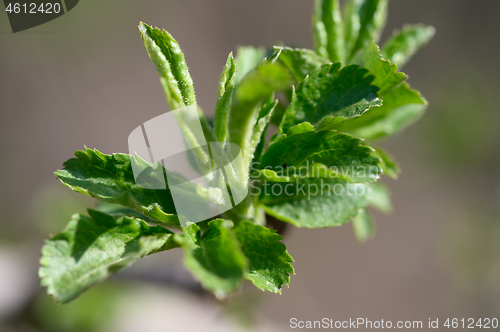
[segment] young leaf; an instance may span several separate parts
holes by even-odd
[[[359,32],[357,40],[352,49],[350,55],[351,58],[355,56],[357,52],[367,46],[370,42],[372,40],[378,41],[386,22],[388,2],[388,0],[363,0],[358,8],[359,24]]]
[[[332,62],[345,61],[344,35],[342,17],[340,9],[340,5],[338,0],[315,0],[315,8],[313,18],[313,30],[316,44],[316,48],[321,56],[328,57]]]
[[[139,26],[140,33],[150,57],[158,72],[169,105],[172,110],[192,105],[196,105],[196,99],[192,80],[183,54],[178,43],[167,31],[153,28],[141,22]],[[199,119],[205,136],[209,142],[215,141],[215,136],[210,125],[200,109],[196,106],[198,110]],[[195,151],[196,158],[202,169],[203,174],[206,174],[208,166],[206,162],[208,157],[200,148]],[[180,120],[179,125],[185,138],[189,138],[193,139],[196,135],[191,132],[191,128],[184,122]],[[202,145],[198,143],[193,146]]]
[[[382,212],[386,213],[390,213],[393,211],[393,207],[391,201],[389,188],[383,184],[379,182],[370,184],[370,192],[368,193],[368,197],[369,205],[372,206]]]
[[[192,80],[183,54],[176,40],[166,31],[158,29],[154,29],[147,25],[141,22],[139,29],[143,40],[149,55],[159,74],[161,83],[162,83],[166,97],[171,109],[173,110],[187,106],[196,105],[196,99]],[[216,139],[211,126],[199,107],[195,106],[197,109],[199,118],[204,135],[209,142],[214,142]],[[202,149],[196,149],[195,155],[203,174],[207,173],[207,166],[208,155],[203,153]],[[189,140],[196,137],[185,121],[177,121],[185,138]],[[198,142],[192,146],[203,145]]]
[[[347,222],[358,213],[359,209],[366,207],[368,205],[367,194],[369,189],[368,185],[362,184],[353,184],[340,179],[330,178],[320,179],[306,179],[297,181],[290,183],[268,183],[260,188],[260,202],[265,212],[283,221],[291,223],[298,227],[313,228],[323,228],[337,226],[341,225]]]
[[[48,293],[54,297],[56,301],[66,303],[73,299],[92,285],[102,281],[121,269],[130,265],[140,258],[157,252],[174,248],[179,246],[173,241],[172,232],[160,226],[150,227],[140,219],[124,217],[115,218],[109,215],[89,209],[90,217],[79,214],[75,214],[65,229],[60,233],[50,238],[42,249],[41,267],[39,273],[42,285],[47,287]]]
[[[307,121],[316,126],[323,118],[333,115],[337,117],[349,118],[361,115],[371,108],[380,105],[380,101],[377,97],[378,88],[370,83],[374,80],[374,76],[367,76],[368,70],[360,68],[356,65],[352,65],[342,68],[340,63],[324,65],[310,73],[299,85],[295,91],[291,103],[287,109],[284,117],[280,125],[280,132],[286,132],[290,128],[299,123]]]
[[[413,89],[406,83],[396,88],[384,96],[384,102],[382,106],[371,110],[361,117],[342,122],[337,128],[338,130],[350,133],[356,136],[368,139],[373,139],[385,137],[396,133],[419,119],[423,114],[427,106],[427,101],[421,96],[419,92]]]
[[[220,219],[216,219],[208,223],[208,229],[201,236],[199,227],[195,224],[190,224],[183,229],[183,233],[175,234],[175,240],[182,246],[185,251],[184,263],[203,287],[213,292],[217,298],[221,299],[242,286],[244,274],[248,269],[248,263],[247,259],[243,253],[240,245],[234,234],[231,230],[232,226],[232,222]]]
[[[243,160],[247,161],[251,160],[250,150],[251,140],[255,123],[257,119],[261,103],[272,95],[273,91],[278,91],[286,89],[291,85],[292,79],[287,69],[282,64],[264,61],[256,70],[245,76],[236,88],[233,105],[230,112],[229,125],[229,136],[230,142],[239,146],[242,152]],[[240,170],[239,174],[247,174],[247,170]]]
[[[307,49],[301,49],[297,48],[295,49],[287,47],[281,47],[275,46],[275,49],[281,50],[281,53],[279,59],[292,73],[297,81],[299,82],[303,81],[308,74],[322,65],[331,62],[327,58],[323,58],[315,52],[311,50]]]
[[[150,218],[172,227],[179,227],[179,223],[172,198],[169,190],[144,189],[136,183],[133,173],[130,155],[122,154],[107,155],[95,150],[85,148],[85,151],[75,151],[76,158],[69,159],[64,164],[64,168],[55,172],[56,177],[66,186],[77,192],[111,203],[120,204]],[[163,166],[157,164],[153,164],[153,169]]]
[[[336,171],[340,175],[352,182],[371,182],[377,180],[381,171],[378,165],[380,160],[372,155],[374,150],[362,144],[362,140],[358,138],[342,133],[338,133],[334,131],[323,131],[319,132],[309,131],[304,131],[289,135],[283,135],[273,142],[261,159],[261,169],[268,169],[281,170],[285,173],[292,170],[291,175],[295,171],[302,172],[301,168],[305,168],[315,163],[320,163]]]
[[[229,113],[231,105],[232,96],[235,82],[234,75],[235,77],[235,65],[232,53],[230,53],[220,78],[218,95],[215,113],[214,124],[215,135],[218,141],[223,143],[227,140],[228,132]]]
[[[350,56],[359,36],[360,22],[359,11],[361,6],[365,0],[347,0],[347,1],[344,7],[344,29],[345,49],[347,60],[350,60]]]
[[[270,122],[278,127],[279,127],[282,120],[284,116],[286,110],[286,106],[281,102],[279,102],[273,111],[273,113],[271,117]]]
[[[139,26],[140,33],[149,55],[159,74],[167,99],[172,110],[183,107],[196,104],[196,99],[192,80],[183,54],[177,42],[167,31],[153,28],[146,24],[141,22]]]
[[[392,156],[384,150],[380,148],[375,148],[375,155],[381,160],[380,165],[382,169],[384,174],[394,179],[397,179],[399,174],[401,171],[399,166]]]
[[[362,209],[353,219],[352,224],[353,230],[358,241],[361,242],[365,242],[368,240],[373,238],[375,234],[375,224],[370,214],[366,209]]]
[[[371,84],[376,86],[380,89],[377,96],[382,97],[396,87],[403,83],[408,77],[403,73],[397,71],[399,67],[395,64],[392,64],[381,56],[379,47],[373,40],[365,50],[362,57],[362,63],[363,67],[369,70],[371,75],[375,75],[375,78]]]
[[[401,68],[405,65],[410,58],[422,47],[426,45],[433,37],[435,33],[434,27],[421,24],[415,25],[405,25],[401,31],[395,31],[393,35],[384,45],[382,49],[382,53],[384,57],[393,63],[395,63]]]
[[[237,53],[235,64],[236,66],[235,83],[239,84],[244,77],[251,72],[262,62],[266,55],[266,52],[264,48],[258,48],[250,46],[241,46],[237,48]]]
[[[234,229],[237,238],[241,244],[242,250],[249,260],[249,270],[245,274],[245,278],[251,281],[258,288],[272,292],[281,294],[283,285],[288,287],[290,282],[290,274],[294,274],[294,268],[290,263],[294,261],[288,253],[284,244],[280,242],[284,238],[271,229],[251,223],[247,221],[241,221]]]
[[[278,103],[278,99],[267,103],[262,106],[259,112],[258,118],[254,128],[250,143],[249,156],[254,160],[259,161],[263,151],[265,143],[265,134],[271,117],[274,109]],[[274,98],[270,98],[271,100]]]
[[[322,13],[321,2],[315,0],[313,13],[312,20],[312,24],[311,29],[313,33],[314,44],[316,53],[322,57],[329,58],[329,55],[327,47],[328,42],[326,28],[322,20]]]

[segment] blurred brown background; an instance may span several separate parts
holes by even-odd
[[[37,272],[40,247],[49,233],[59,231],[74,212],[82,212],[94,202],[59,185],[52,174],[73,152],[86,146],[106,153],[127,152],[127,136],[136,126],[168,110],[155,70],[144,48],[137,29],[140,20],[169,30],[181,44],[194,80],[199,103],[208,115],[214,112],[218,79],[228,53],[240,45],[270,46],[279,41],[291,46],[312,47],[310,20],[312,0],[217,0],[151,1],[85,0],[69,13],[47,24],[12,35],[5,12],[0,17],[0,331],[233,331],[244,326],[260,331],[289,330],[289,319],[318,320],[327,317],[337,320],[361,317],[376,320],[422,320],[425,324],[429,318],[500,318],[500,167],[498,93],[499,62],[500,2],[496,0],[392,0],[384,39],[405,23],[424,23],[436,26],[437,36],[404,67],[413,88],[420,89],[431,105],[422,121],[382,144],[398,159],[404,171],[398,181],[385,181],[393,190],[395,212],[389,216],[377,214],[377,237],[363,246],[355,241],[350,225],[326,230],[291,229],[286,235],[287,248],[296,261],[290,287],[279,296],[247,287],[244,293],[221,304],[201,294],[181,265],[181,250],[151,256],[65,307],[54,306],[38,285]]]

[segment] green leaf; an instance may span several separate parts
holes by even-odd
[[[344,30],[345,48],[346,56],[348,56],[348,60],[357,41],[359,34],[360,26],[360,22],[359,11],[361,6],[365,0],[347,0],[347,1],[344,7]]]
[[[327,50],[328,39],[327,35],[326,28],[322,20],[322,10],[320,1],[315,0],[314,9],[312,19],[312,29],[314,41],[315,50],[318,55],[325,58],[329,58],[328,48]]]
[[[235,63],[236,66],[235,83],[239,84],[244,77],[251,72],[262,62],[266,55],[266,52],[264,48],[258,48],[251,46],[241,46],[237,48],[237,55]]]
[[[249,157],[256,161],[259,161],[261,156],[264,149],[265,141],[265,134],[271,117],[274,109],[278,103],[278,99],[274,101],[271,101],[265,104],[261,107],[257,121],[254,128],[250,143],[249,153]],[[271,100],[274,98],[270,98]]]
[[[371,84],[376,86],[380,89],[377,96],[382,97],[389,92],[404,82],[408,78],[407,75],[401,72],[397,72],[398,68],[397,64],[392,64],[381,56],[379,47],[373,40],[365,50],[362,57],[362,66],[370,71],[370,74],[375,76],[375,78]]]
[[[285,244],[282,243],[283,237],[278,234],[274,231],[262,226],[256,225],[247,221],[241,221],[234,229],[237,238],[241,244],[244,254],[248,257],[249,263],[249,270],[245,274],[245,278],[251,281],[259,289],[281,294],[283,285],[288,287],[290,282],[290,274],[294,274],[294,268],[290,263],[294,261],[288,253]]]
[[[316,125],[323,119],[328,116],[333,116],[347,118],[358,116],[362,114],[371,108],[381,104],[376,93],[379,89],[370,83],[373,81],[374,76],[367,76],[368,70],[360,68],[356,65],[347,66],[341,69],[341,63],[323,65],[311,73],[299,85],[295,91],[292,100],[280,125],[280,131],[285,132],[290,128],[299,123],[306,121]]]
[[[151,27],[141,22],[139,26],[140,33],[150,57],[158,72],[169,105],[172,110],[192,105],[196,105],[196,99],[192,80],[183,54],[177,41],[166,31]],[[215,142],[215,136],[210,125],[197,105],[199,118],[204,133],[208,141]],[[200,149],[195,149],[195,155],[200,165],[200,169],[204,175],[207,171],[207,162],[208,156]],[[195,137],[186,123],[180,120],[179,125],[186,139],[195,139]],[[191,146],[196,146],[203,145],[198,143]]]
[[[285,64],[292,73],[297,81],[299,82],[303,81],[308,74],[322,65],[331,62],[327,58],[323,58],[315,52],[311,50],[307,49],[283,47],[274,46],[276,50],[282,50],[279,58],[281,62]]]
[[[405,83],[390,92],[384,96],[383,105],[380,107],[372,109],[361,117],[345,121],[340,124],[337,129],[366,139],[375,139],[389,136],[398,132],[419,119],[423,114],[427,106],[427,101],[422,97],[418,91],[411,89],[409,85]]]
[[[315,8],[313,18],[313,30],[315,38],[316,48],[317,52],[322,56],[329,58],[332,62],[345,61],[344,35],[342,17],[340,9],[340,5],[338,0],[315,0]]]
[[[272,95],[273,91],[280,91],[288,88],[291,84],[292,78],[287,69],[279,63],[274,63],[265,61],[256,68],[256,70],[245,76],[236,88],[233,105],[231,109],[229,121],[229,136],[230,142],[235,144],[240,147],[244,161],[251,161],[250,149],[252,136],[255,124],[257,120],[261,104]],[[247,169],[238,171],[239,174],[247,174]]]
[[[362,144],[362,140],[343,133],[338,133],[334,131],[323,131],[319,132],[309,131],[304,131],[293,134],[294,127],[288,132],[292,131],[292,135],[282,135],[271,144],[266,152],[261,159],[261,169],[270,169],[282,173],[293,174],[296,172],[301,172],[314,163],[320,163],[327,166],[337,174],[337,177],[341,177],[352,182],[371,182],[377,180],[381,171],[378,165],[380,160],[372,155],[374,150]],[[298,126],[304,126],[304,123]]]
[[[219,142],[223,142],[227,141],[228,131],[229,113],[231,105],[232,96],[235,83],[235,65],[232,53],[230,53],[220,78],[217,102],[215,112],[214,124],[215,136]]]
[[[286,106],[281,102],[279,102],[273,111],[273,115],[271,117],[270,122],[278,127],[279,127],[282,120],[284,116],[286,110]]]
[[[415,25],[405,25],[401,31],[395,31],[391,38],[385,43],[382,49],[382,53],[384,57],[393,63],[396,63],[401,69],[408,61],[419,49],[427,44],[433,37],[435,33],[434,27],[421,24]]]
[[[130,265],[140,258],[157,252],[174,248],[178,246],[173,240],[172,232],[160,226],[149,227],[144,221],[135,218],[121,217],[116,218],[94,210],[88,209],[90,217],[79,214],[75,214],[65,229],[60,233],[50,238],[42,249],[41,267],[39,273],[42,285],[48,288],[47,290],[57,301],[65,303],[70,301],[92,285],[102,281],[121,269]]]
[[[139,26],[140,33],[149,55],[158,72],[167,99],[172,110],[187,106],[196,104],[196,99],[192,80],[183,54],[178,43],[167,31],[153,28],[146,24],[141,22]]]
[[[375,155],[381,160],[380,165],[382,169],[384,174],[394,179],[397,179],[399,174],[401,171],[400,167],[394,159],[395,158],[384,150],[380,148],[375,147]]]
[[[215,142],[216,138],[208,121],[201,110],[196,104],[196,99],[192,80],[183,54],[176,40],[166,31],[151,27],[141,22],[139,29],[148,53],[158,72],[163,86],[166,97],[171,109],[173,110],[187,106],[196,105],[200,122],[205,136],[209,142]],[[201,149],[193,149],[194,153],[203,174],[206,175],[210,166],[207,162],[210,157]],[[189,141],[191,140],[196,141],[196,137],[189,126],[185,121],[177,121],[185,138]],[[190,146],[201,146],[200,142],[194,143]]]
[[[353,184],[340,179],[335,179],[328,178],[324,179],[306,179],[289,183],[268,183],[260,188],[260,202],[265,212],[283,221],[291,223],[298,227],[313,228],[324,228],[342,225],[347,222],[358,213],[359,209],[366,207],[368,205],[367,194],[369,189],[368,185],[362,184]]]
[[[365,242],[373,238],[375,234],[375,224],[372,217],[366,209],[363,209],[354,217],[352,222],[353,230],[358,241],[361,242]]]
[[[85,151],[75,151],[76,158],[69,159],[64,164],[64,168],[55,172],[56,177],[66,186],[77,192],[111,203],[120,204],[154,220],[159,221],[166,226],[179,227],[179,223],[172,198],[169,190],[146,189],[138,185],[134,178],[131,162],[131,156],[126,154],[119,154],[107,155],[95,150],[85,148]],[[159,173],[155,172],[162,166],[157,163],[150,168],[152,176]]]
[[[199,227],[195,224],[190,224],[183,229],[183,233],[175,234],[175,240],[182,246],[185,251],[184,263],[204,288],[213,292],[217,298],[221,299],[242,286],[244,274],[248,269],[248,261],[241,249],[241,245],[232,231],[232,222],[220,219],[216,219],[208,223],[208,229],[201,236]]]
[[[382,212],[386,213],[390,213],[393,211],[393,207],[391,201],[389,188],[383,184],[379,182],[370,184],[370,190],[367,197],[368,197],[369,205],[372,206]]]
[[[365,48],[370,42],[372,40],[378,41],[386,22],[387,14],[388,0],[365,0],[360,3],[358,8],[359,24],[359,33],[355,44],[351,51],[350,56],[351,58],[355,56],[357,52]]]

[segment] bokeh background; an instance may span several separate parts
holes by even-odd
[[[176,250],[150,256],[66,306],[55,305],[38,284],[37,273],[40,249],[49,234],[59,231],[74,212],[83,212],[95,202],[60,186],[52,173],[84,145],[106,153],[127,152],[127,136],[136,126],[168,110],[156,73],[144,48],[137,29],[140,20],[169,30],[182,46],[195,83],[199,103],[207,114],[213,114],[219,77],[228,53],[240,45],[272,46],[276,42],[303,47],[312,47],[310,28],[311,0],[189,0],[177,1],[85,0],[69,13],[47,24],[13,35],[5,12],[0,12],[0,331],[236,331],[243,328],[259,331],[286,331],[291,317],[303,320],[366,318],[373,320],[420,320],[454,318],[500,318],[500,216],[499,75],[500,2],[496,0],[392,0],[390,6],[389,20],[382,41],[405,23],[424,23],[436,26],[437,36],[404,67],[413,87],[421,90],[431,104],[424,118],[399,135],[382,143],[400,162],[403,172],[398,181],[384,181],[392,188],[395,212],[389,216],[377,214],[377,238],[361,246],[355,241],[350,225],[324,230],[289,229],[284,240],[296,262],[290,288],[279,295],[264,293],[249,285],[239,294],[219,303],[202,291],[182,266],[182,251]]]

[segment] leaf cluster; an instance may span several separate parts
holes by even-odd
[[[223,298],[238,289],[246,279],[262,290],[281,293],[283,286],[288,286],[294,270],[282,237],[266,225],[266,214],[297,227],[320,228],[338,226],[351,221],[357,239],[363,242],[374,235],[375,227],[368,206],[389,213],[392,208],[388,189],[378,181],[383,174],[396,179],[400,169],[390,154],[373,145],[374,141],[397,133],[420,118],[427,107],[427,101],[406,82],[408,77],[399,70],[415,52],[432,38],[435,29],[422,25],[408,25],[397,31],[381,47],[377,45],[387,17],[388,0],[348,0],[342,8],[338,0],[315,0],[312,25],[315,50],[275,46],[271,52],[252,47],[239,47],[236,58],[230,53],[221,73],[213,126],[198,108],[206,141],[225,145],[234,144],[240,148],[242,159],[228,168],[226,176],[237,188],[252,193],[221,216],[198,224],[190,223],[181,227],[170,189],[148,189],[136,183],[132,168],[134,163],[146,163],[152,177],[167,173],[159,163],[148,164],[137,156],[122,154],[107,155],[91,149],[76,152],[55,174],[62,184],[77,192],[96,198],[101,202],[96,209],[88,209],[89,215],[75,214],[62,232],[51,237],[43,248],[40,272],[42,283],[58,302],[68,302],[89,287],[147,255],[176,248],[183,249],[185,265],[206,289]],[[197,104],[193,82],[179,44],[168,32],[140,23],[139,31],[147,51],[157,71],[169,106],[173,110]],[[186,187],[186,195],[196,200],[220,204],[217,183],[209,183],[210,187]],[[214,162],[232,159],[221,149],[212,151]],[[191,160],[200,171],[206,163],[202,152]],[[266,142],[266,133],[272,127],[276,134]]]

